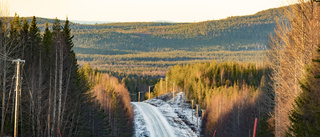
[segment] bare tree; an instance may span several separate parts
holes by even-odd
[[[284,136],[288,126],[290,122],[288,118],[289,112],[292,108],[292,105],[296,96],[302,92],[299,85],[299,79],[303,76],[304,72],[304,66],[310,63],[316,49],[316,45],[318,45],[318,41],[319,27],[316,27],[315,23],[319,22],[318,14],[319,16],[319,5],[311,1],[299,0],[297,4],[292,5],[283,9],[286,18],[283,20],[278,20],[276,29],[275,30],[275,35],[271,39],[270,49],[269,56],[271,62],[270,64],[274,71],[272,75],[273,85],[273,89],[275,92],[275,136]]]

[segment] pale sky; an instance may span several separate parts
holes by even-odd
[[[40,17],[65,19],[67,14],[69,19],[69,20],[92,21],[102,21],[125,22],[150,21],[162,21],[185,22],[195,22],[225,18],[230,16],[245,15],[250,15],[262,10],[286,5],[284,0],[7,0],[10,11],[10,15],[14,15],[15,11],[20,16],[36,16]]]

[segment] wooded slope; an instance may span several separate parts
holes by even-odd
[[[135,51],[156,51],[179,50],[201,51],[208,50],[212,51],[223,50],[230,50],[234,51],[247,50],[263,50],[269,38],[269,34],[274,33],[275,21],[276,16],[281,18],[282,13],[281,9],[268,9],[252,15],[229,17],[225,19],[217,20],[212,20],[195,23],[178,23],[144,22],[111,23],[90,25],[73,23],[69,24],[72,30],[72,34],[75,36],[73,40],[75,45],[74,49],[76,53],[89,54],[112,54],[116,51],[128,52]],[[44,22],[53,23],[51,19],[38,18],[39,29],[43,29],[45,27]]]

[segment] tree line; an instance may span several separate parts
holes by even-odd
[[[166,72],[171,67],[177,64],[185,64],[201,62],[209,62],[214,59],[218,62],[222,62],[230,60],[234,61],[262,63],[262,61],[265,55],[265,51],[203,51],[199,52],[185,51],[163,51],[161,52],[138,52],[133,54],[109,55],[99,55],[95,54],[91,55],[87,54],[77,54],[77,58],[80,66],[82,66],[87,63],[98,67],[100,71],[105,71],[109,72],[114,71],[114,72],[130,74],[145,75],[147,74],[152,75],[157,75],[164,76]]]
[[[89,93],[93,95],[94,99],[93,100],[95,108],[102,110],[103,115],[106,121],[102,121],[98,118],[91,122],[92,129],[95,129],[95,133],[92,135],[98,136],[102,136],[105,134],[96,134],[99,133],[105,133],[98,130],[104,129],[101,131],[108,131],[107,133],[111,136],[121,137],[128,136],[128,137],[133,135],[133,109],[130,103],[131,102],[130,93],[126,87],[124,82],[119,82],[118,78],[112,76],[107,73],[100,73],[96,67],[94,70],[90,64],[85,64],[79,71],[84,74],[88,82],[90,87],[91,87]],[[93,110],[90,115],[98,115]],[[101,123],[98,126],[97,123]]]
[[[271,69],[264,65],[258,65],[253,63],[223,62],[218,63],[214,61],[210,61],[212,62],[178,65],[174,66],[167,72],[166,77],[158,82],[155,86],[153,91],[150,96],[152,97],[161,95],[173,90],[184,92],[188,101],[193,100],[202,108],[205,109],[201,127],[201,134],[205,136],[212,136],[215,130],[217,130],[216,136],[245,136],[253,132],[254,118],[259,118],[259,120],[263,122],[262,118],[268,117],[268,112],[272,110],[270,102],[266,101],[266,96],[269,96],[271,92],[268,83],[270,80]],[[270,134],[265,127],[260,129],[261,134]],[[146,97],[150,95],[147,92]]]

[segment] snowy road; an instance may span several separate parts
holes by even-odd
[[[145,124],[147,131],[149,131],[149,134],[145,135],[137,135],[140,136],[145,136],[156,137],[160,136],[165,137],[175,137],[175,135],[171,127],[164,116],[161,113],[156,107],[146,103],[142,102],[132,102],[132,104],[136,109],[142,116],[139,120],[145,122]]]
[[[134,114],[135,112],[134,121],[134,126],[135,130],[134,137],[155,137],[153,136],[162,137],[197,137],[200,133],[201,117],[196,117],[196,112],[194,109],[192,110],[191,104],[187,102],[183,92],[178,92],[180,93],[175,94],[175,102],[173,102],[172,95],[171,91],[168,93],[163,95],[143,102],[130,102],[134,108]],[[181,101],[183,101],[183,110],[182,112]],[[199,121],[199,127],[198,123]]]

